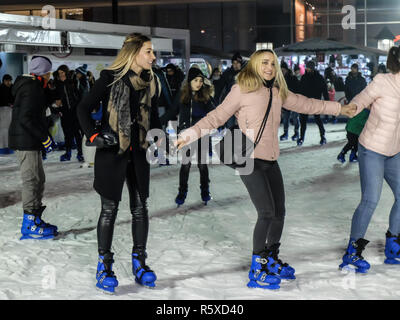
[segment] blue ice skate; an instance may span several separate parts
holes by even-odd
[[[77,160],[80,162],[84,162],[85,161],[83,155],[81,154],[77,154]]]
[[[386,258],[384,262],[386,264],[400,264],[400,260],[396,260],[400,258],[400,236],[396,236],[392,235],[389,231],[386,234],[385,254]]]
[[[280,243],[278,243],[266,248],[267,260],[268,260],[267,267],[269,272],[274,274],[283,280],[292,280],[296,279],[295,274],[295,269],[288,264],[283,262],[278,258]]]
[[[147,258],[147,254],[145,252],[143,253],[132,253],[132,271],[136,282],[141,285],[149,288],[153,288],[156,287],[155,282],[157,278],[155,273],[145,264],[145,259]]]
[[[202,201],[203,201],[206,206],[208,204],[206,203],[212,199],[212,198],[209,191],[209,190],[208,186],[207,188],[202,188],[201,191],[201,195]]]
[[[71,159],[71,151],[67,151],[66,153],[60,156],[60,161],[62,162],[66,161],[70,161]]]
[[[175,204],[176,202],[178,209],[179,207],[179,206],[183,205],[185,201],[187,194],[187,192],[185,192],[179,191],[179,192],[175,200]]]
[[[280,141],[284,141],[288,140],[288,133],[287,132],[283,133],[280,137]]]
[[[345,154],[342,152],[341,151],[337,157],[337,160],[342,163],[344,163],[346,161],[345,158]]]
[[[113,258],[113,253],[107,253],[103,255],[99,255],[96,276],[97,284],[96,282],[96,287],[102,290],[106,293],[114,293],[115,289],[118,285],[118,281],[112,270],[112,265],[114,261]]]
[[[50,239],[54,238],[58,234],[56,226],[46,223],[41,219],[41,215],[46,207],[42,205],[42,207],[31,212],[24,212],[22,225],[21,228],[21,232],[22,236],[21,236],[20,240],[31,239],[41,240]]]
[[[362,251],[364,250],[369,241],[361,238],[356,241],[352,237],[349,242],[348,247],[345,254],[342,259],[343,261],[341,265],[340,263],[339,270],[346,269],[355,269],[355,273],[367,273],[370,268],[370,264],[361,256]]]
[[[349,162],[358,162],[358,158],[356,152],[353,151],[355,150],[351,151],[350,157],[349,158]]]
[[[250,288],[259,288],[273,290],[281,288],[279,285],[281,281],[279,277],[270,273],[267,268],[268,259],[264,258],[259,255],[255,255],[253,254],[252,258],[252,262],[248,276],[250,280],[247,285]]]

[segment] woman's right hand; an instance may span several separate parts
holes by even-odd
[[[174,143],[175,148],[178,150],[182,149],[186,144],[186,142],[183,138],[179,137],[178,138]]]

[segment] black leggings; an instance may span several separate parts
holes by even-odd
[[[285,201],[284,186],[281,172],[277,161],[268,161],[259,159],[255,159],[254,168],[253,172],[249,175],[241,175],[241,178],[245,185],[249,193],[251,199],[257,211],[258,216],[253,235],[253,253],[258,254],[264,251],[266,245],[269,247],[275,244],[279,243],[283,230],[285,214]]]
[[[301,126],[300,131],[300,137],[303,141],[304,140],[307,127],[308,114],[300,114],[300,122]],[[316,124],[317,124],[319,129],[320,135],[322,138],[325,134],[325,131],[323,123],[320,117],[320,115],[314,115],[314,119]]]
[[[345,154],[350,150],[354,151],[356,154],[358,150],[358,140],[359,136],[353,133],[349,132],[347,132],[347,136],[348,142],[344,147],[342,151]]]
[[[139,196],[133,165],[129,162],[127,170],[126,182],[128,187],[130,203],[130,208],[132,216],[132,225],[131,225],[133,241],[133,247],[132,252],[138,253],[139,255],[145,252],[147,242],[149,226],[149,222],[147,204],[147,199]],[[114,226],[118,210],[119,201],[111,200],[101,197],[101,211],[97,227],[98,251],[100,255],[110,252],[113,238]]]
[[[199,140],[197,144],[197,159],[198,163],[197,166],[199,170],[200,174],[200,186],[201,190],[208,190],[209,186],[209,174],[208,167],[206,163],[202,163],[202,158],[206,159],[205,154],[202,155],[201,140]],[[189,174],[191,166],[191,161],[186,164],[182,164],[180,169],[179,178],[179,192],[188,192],[188,184]],[[201,139],[209,139],[209,149],[211,145],[211,139],[208,137],[204,137]],[[190,149],[186,153],[186,157],[190,157]]]

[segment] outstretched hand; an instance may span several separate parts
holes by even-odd
[[[184,139],[178,136],[178,138],[174,143],[174,145],[178,151],[179,150],[182,149],[187,143],[188,142]]]
[[[341,108],[340,115],[342,115],[346,116],[350,118],[354,117],[355,114],[357,110],[357,106],[354,104],[351,103],[347,105],[343,105]]]

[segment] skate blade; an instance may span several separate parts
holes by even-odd
[[[51,235],[43,236],[39,235],[35,236],[37,235],[24,235],[20,237],[20,240],[26,240],[30,239],[35,240],[43,240],[52,239],[57,235],[53,234]]]
[[[258,288],[271,290],[275,290],[280,289],[280,288],[279,284],[271,284],[267,285],[263,284],[263,285],[260,284],[256,281],[252,280],[248,282],[247,286],[250,288]]]
[[[352,265],[343,265],[343,264],[339,266],[339,270],[341,271],[345,271],[352,272],[360,274],[367,274],[369,269],[366,269],[358,268]]]
[[[282,277],[280,278],[282,281],[291,282],[295,280],[296,278],[294,275],[292,276]]]
[[[135,279],[135,282],[140,285],[149,289],[155,289],[156,286],[154,282],[152,283],[141,283],[139,280]]]
[[[115,287],[106,287],[98,283],[96,284],[97,290],[98,290],[102,292],[103,293],[110,295],[114,295],[115,293]]]
[[[385,264],[396,265],[400,264],[400,261],[395,259],[396,258],[386,258],[384,262]]]

